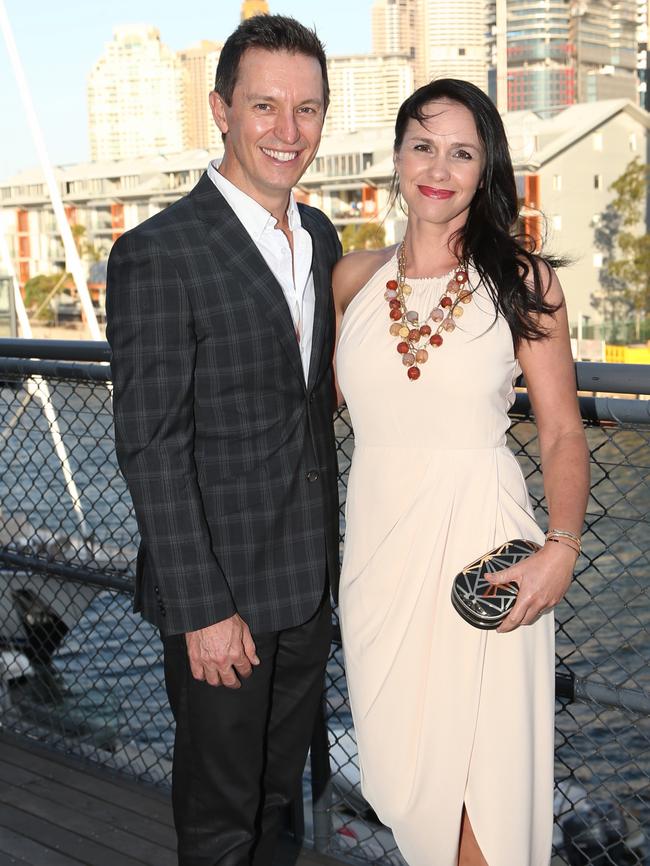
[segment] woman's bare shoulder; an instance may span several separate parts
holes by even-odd
[[[336,265],[333,274],[333,288],[336,306],[343,312],[357,293],[379,269],[391,259],[395,252],[397,245],[377,250],[364,250],[347,253]]]

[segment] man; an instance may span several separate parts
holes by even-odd
[[[108,280],[108,336],[113,352],[114,405],[117,454],[132,495],[142,540],[138,558],[135,605],[163,634],[167,691],[176,721],[173,802],[181,866],[270,866],[281,810],[298,791],[322,684],[332,629],[328,582],[335,588],[338,571],[337,473],[332,424],[334,406],[331,361],[334,337],[329,273],[341,250],[334,228],[321,212],[295,204],[291,191],[315,156],[329,99],[324,49],[314,33],[289,17],[259,16],[243,22],[224,44],[210,101],[215,121],[223,135],[225,154],[220,166],[213,162],[190,194],[119,239],[110,256]]]

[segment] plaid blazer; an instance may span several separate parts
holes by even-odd
[[[334,227],[320,211],[299,205],[303,225],[312,237],[315,309],[309,379],[306,384],[291,315],[281,288],[238,218],[206,175],[188,195],[117,240],[109,258],[107,285],[107,336],[111,346],[117,457],[131,494],[141,536],[136,578],[135,607],[165,635],[201,628],[238,612],[255,633],[296,626],[310,618],[324,595],[328,573],[335,594],[338,579],[338,519],[337,466],[333,429],[334,394],[331,364],[334,338],[334,316],[330,275],[341,249]]]

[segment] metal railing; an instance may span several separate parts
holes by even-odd
[[[130,611],[137,537],[131,502],[114,457],[107,344],[0,339],[0,722],[4,728],[159,785],[169,785],[173,734],[163,683],[159,642],[155,630]],[[592,461],[592,485],[582,556],[573,586],[557,611],[555,863],[623,866],[646,863],[650,813],[650,401],[637,398],[650,392],[650,367],[578,363],[576,375]],[[404,864],[388,829],[381,827],[362,796],[340,644],[337,635],[329,661],[324,722],[316,732],[304,788],[307,834],[316,849],[348,863]],[[510,443],[522,466],[541,524],[545,524],[538,444],[526,393],[520,392],[513,408]],[[354,436],[345,409],[335,418],[342,513]]]

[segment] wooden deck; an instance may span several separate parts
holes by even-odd
[[[156,789],[123,779],[112,772],[94,768],[80,760],[59,755],[0,731],[0,866],[12,864],[38,866],[176,866],[175,841],[169,797]],[[277,860],[277,866],[333,866],[336,861],[306,850],[296,851],[287,843]]]

